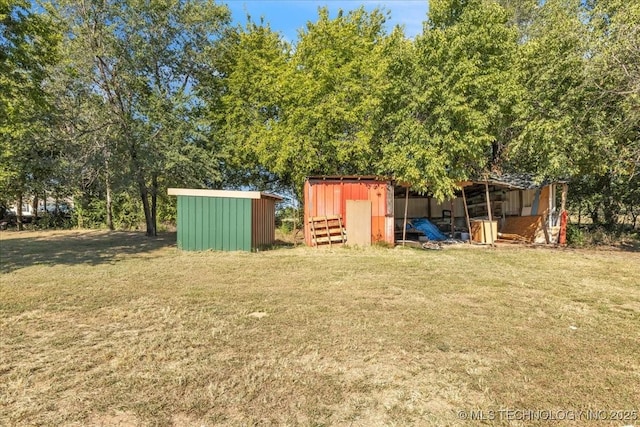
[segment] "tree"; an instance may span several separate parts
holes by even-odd
[[[511,123],[521,93],[513,67],[517,50],[517,33],[514,27],[508,24],[508,16],[502,7],[493,1],[471,1],[443,0],[432,2],[424,33],[416,39],[414,47],[405,43],[400,54],[396,55],[389,76],[395,82],[386,97],[385,128],[383,139],[388,140],[384,147],[384,165],[387,171],[401,181],[409,182],[415,189],[424,191],[428,189],[441,199],[452,196],[457,181],[468,179],[472,174],[488,169],[500,156],[500,144],[509,136]]]
[[[594,224],[603,223],[609,227],[615,227],[625,204],[634,199],[632,188],[640,154],[638,101],[640,46],[639,7],[634,3],[611,1],[582,2],[578,0],[548,0],[537,9],[530,27],[528,36],[521,48],[520,75],[525,88],[524,109],[520,120],[521,132],[508,149],[508,162],[511,167],[532,172],[543,178],[568,178],[572,179],[571,204],[589,212]],[[633,207],[626,210],[633,213]]]
[[[92,86],[81,79],[77,79],[73,69],[64,68],[58,70],[55,89],[57,110],[63,112],[64,120],[56,132],[65,148],[61,156],[68,170],[66,186],[75,197],[76,217],[79,226],[85,226],[85,217],[88,213],[90,204],[95,206],[95,199],[104,200],[104,208],[90,214],[93,218],[90,224],[95,226],[105,223],[110,230],[115,230],[113,210],[114,193],[124,190],[127,185],[126,169],[117,166],[127,161],[120,142],[118,122],[113,117],[102,96],[94,92]]]
[[[274,138],[268,134],[273,128],[272,124],[279,122],[284,104],[284,94],[283,83],[286,79],[291,46],[266,25],[249,22],[246,27],[236,27],[228,30],[216,51],[219,74],[203,80],[199,90],[205,98],[210,100],[208,106],[211,132],[223,142],[225,155],[220,167],[224,168],[225,184],[233,186],[255,186],[273,189],[279,185],[287,186],[291,184],[286,175],[278,176],[268,169],[261,148],[267,139]]]
[[[591,21],[590,58],[587,70],[588,82],[594,93],[592,104],[601,111],[601,120],[594,136],[603,148],[599,156],[606,169],[596,170],[595,178],[607,182],[602,189],[601,208],[603,212],[605,224],[610,227],[617,225],[619,216],[626,210],[635,227],[637,215],[637,207],[640,203],[638,184],[640,177],[640,5],[635,2],[615,1],[593,2],[590,12]]]
[[[300,32],[298,45],[293,49],[267,26],[251,24],[238,34],[236,43],[232,51],[235,60],[228,74],[228,90],[224,97],[225,133],[241,153],[241,157],[276,175],[280,179],[300,191],[305,177],[311,174],[337,174],[370,173],[376,166],[377,152],[376,125],[381,115],[380,94],[389,83],[385,78],[385,61],[383,55],[386,37],[384,27],[385,17],[380,11],[366,12],[363,8],[347,13],[339,12],[336,18],[331,19],[327,8],[321,8],[317,23],[308,23],[306,29]]]
[[[59,8],[70,25],[69,43],[74,49],[74,69],[94,93],[101,97],[115,123],[113,131],[118,141],[128,168],[128,176],[135,185],[144,211],[147,235],[155,236],[157,227],[157,201],[162,189],[170,184],[203,185],[216,178],[218,172],[215,149],[206,138],[207,125],[200,118],[205,101],[197,96],[196,87],[201,76],[216,73],[215,67],[208,61],[219,37],[229,20],[228,9],[209,0],[157,1],[86,0],[79,2],[61,2]]]
[[[594,109],[588,110],[589,88],[584,84],[587,52],[587,34],[585,25],[580,21],[580,0],[550,0],[541,7],[530,30],[531,37],[521,48],[520,74],[525,91],[525,109],[521,117],[522,132],[510,148],[510,163],[519,169],[533,172],[544,178],[563,178],[577,175],[582,170],[598,166],[592,164],[588,147],[592,140],[588,137],[600,111]]]
[[[23,197],[30,189],[37,190],[37,184],[50,177],[55,169],[57,149],[48,136],[48,132],[55,118],[50,100],[45,89],[49,68],[58,58],[57,51],[61,35],[48,15],[32,11],[30,1],[12,1],[0,0],[0,193],[3,197],[17,202],[18,210],[18,228],[22,229],[22,209]]]
[[[509,22],[517,27],[519,31],[519,38],[521,43],[525,43],[529,38],[529,29],[535,19],[536,13],[541,2],[538,0],[498,0],[500,4],[505,10],[509,17]]]

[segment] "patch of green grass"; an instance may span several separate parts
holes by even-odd
[[[483,409],[639,409],[637,392],[640,381],[640,252],[535,249],[514,247],[494,249],[458,247],[437,252],[402,248],[334,249],[288,248],[256,253],[182,252],[176,249],[174,234],[150,240],[137,233],[79,232],[0,233],[0,425],[244,425],[248,424],[329,425],[467,425],[457,416],[459,410]],[[561,425],[584,425],[578,419]],[[508,425],[507,419],[491,423]]]

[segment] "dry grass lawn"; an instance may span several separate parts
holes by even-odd
[[[637,425],[640,408],[640,252],[580,251],[509,247],[496,249],[456,248],[440,251],[377,248],[318,250],[300,247],[253,253],[179,252],[170,233],[152,241],[137,233],[75,232],[0,232],[0,425],[175,425],[179,426],[248,425],[478,425],[478,421],[463,420],[472,410],[497,411],[505,408],[536,411],[629,410],[626,420],[553,422],[495,418],[486,425]]]

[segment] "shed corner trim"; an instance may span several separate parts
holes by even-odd
[[[187,196],[208,197],[231,198],[253,199],[270,198],[279,201],[283,199],[279,196],[259,191],[223,190],[197,189],[181,188],[168,188],[167,194],[171,196]]]

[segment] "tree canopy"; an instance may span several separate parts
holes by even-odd
[[[388,11],[362,8],[332,14],[328,8],[319,8],[317,19],[300,28],[297,41],[287,41],[264,20],[234,27],[227,7],[209,0],[121,0],[45,1],[39,6],[26,0],[0,1],[0,196],[3,205],[53,191],[76,196],[78,222],[112,227],[144,221],[148,235],[155,235],[158,219],[171,218],[173,209],[163,190],[170,185],[205,187],[273,187],[299,193],[308,175],[359,174],[388,176],[444,200],[455,192],[457,182],[488,172],[530,172],[540,179],[570,179],[575,189],[571,206],[613,226],[622,214],[638,218],[640,162],[640,5],[622,0],[432,0],[421,35],[408,39],[401,28],[387,29]]]
[[[423,192],[429,189],[441,199],[451,195],[457,181],[467,180],[471,175],[490,167],[492,144],[504,143],[514,116],[513,112],[521,92],[517,84],[517,74],[513,68],[517,46],[517,31],[507,24],[507,14],[497,3],[490,1],[471,1],[467,2],[432,2],[430,18],[425,25],[425,31],[405,53],[409,58],[401,58],[390,79],[410,80],[410,84],[397,83],[393,85],[405,88],[405,92],[399,95],[402,104],[393,101],[385,117],[392,122],[389,128],[391,132],[385,135],[389,142],[384,148],[385,170]],[[390,97],[397,98],[398,94],[392,93]]]
[[[0,7],[0,205],[6,205],[10,199],[16,200],[21,210],[23,194],[36,191],[51,180],[56,166],[56,155],[57,149],[49,137],[49,129],[55,120],[55,113],[45,87],[49,77],[49,67],[58,62],[58,48],[61,37],[50,15],[34,13],[29,1],[14,1],[0,0]],[[1,215],[5,209],[0,209]]]

